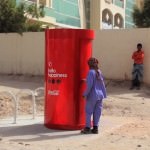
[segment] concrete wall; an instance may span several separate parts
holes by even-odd
[[[44,33],[42,32],[40,33],[24,33],[21,37],[21,35],[15,33],[5,34],[0,34],[0,73],[7,74],[25,74],[42,75],[44,72],[44,52],[45,46]]]
[[[100,63],[100,67],[105,77],[111,79],[127,79],[125,80],[131,79],[131,74],[133,61],[131,57],[134,50],[135,52],[137,43],[141,42],[143,45],[143,50],[145,51],[144,70],[144,82],[148,83],[150,84],[150,33],[150,29],[124,29],[122,30],[106,30],[96,31],[96,37],[94,41],[93,42],[93,55],[99,59]]]
[[[150,85],[150,41],[150,29],[125,29],[121,30],[103,30],[95,31],[96,36],[93,42],[93,55],[99,59],[100,63],[100,67],[105,77],[111,79],[117,79],[121,80],[127,79],[125,80],[131,79],[131,75],[133,60],[130,58],[133,52],[136,48],[137,43],[140,42],[143,44],[143,48],[145,52],[144,69],[144,82],[149,83]],[[21,74],[44,75],[44,68],[45,40],[44,31],[39,33],[24,33],[23,36],[15,33],[7,34],[0,34],[0,73],[7,74]]]

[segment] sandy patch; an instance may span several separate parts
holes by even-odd
[[[49,149],[56,150],[92,150],[90,149],[97,150],[150,150],[150,90],[149,86],[143,85],[141,90],[129,90],[130,82],[126,81],[107,81],[107,86],[108,98],[104,101],[104,105],[103,114],[101,120],[100,129],[100,133],[97,135],[81,135],[79,131],[68,131],[54,130],[48,129],[44,127],[42,121],[31,124],[11,126],[7,125],[7,129],[5,126],[0,127],[0,150],[8,150],[12,149],[25,150],[45,150]],[[21,89],[26,88],[34,89],[43,86],[44,82],[43,77],[22,77],[2,76],[0,82],[0,90],[10,89],[17,92]],[[6,95],[0,94],[0,124],[2,119],[11,116],[13,107],[10,98]],[[23,96],[20,105],[20,115],[30,115],[31,113],[30,105],[31,101],[29,96]],[[38,107],[38,113],[43,115],[44,105],[44,97],[39,99],[37,103]]]

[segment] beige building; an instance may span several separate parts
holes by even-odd
[[[95,29],[115,29],[130,28],[134,28],[135,26],[133,21],[132,14],[134,10],[134,6],[136,5],[140,8],[142,9],[144,2],[144,0],[86,0],[90,2],[90,28]]]
[[[125,9],[126,1],[120,1],[120,3],[118,3],[118,5],[112,0],[95,0],[91,1],[91,17],[90,15],[91,21],[91,28],[96,29],[109,29],[120,28],[124,28],[125,26]]]

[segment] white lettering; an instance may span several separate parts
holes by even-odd
[[[63,78],[67,78],[69,76],[66,74],[48,74],[49,77],[54,77],[52,78],[58,77]]]
[[[56,72],[56,69],[52,68],[48,68],[48,76],[51,77],[55,78],[56,77],[63,78],[67,78],[69,76],[67,74],[63,74],[59,73]],[[49,66],[53,65],[51,64],[53,63],[49,62]]]
[[[48,62],[48,66],[51,67],[52,67],[52,62]]]
[[[59,90],[48,90],[48,94],[50,95],[57,96],[59,95]]]
[[[52,68],[50,69],[48,69],[48,73],[56,73],[56,70]]]

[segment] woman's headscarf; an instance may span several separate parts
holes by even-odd
[[[90,69],[94,69],[96,72],[96,76],[99,80],[100,78],[99,73],[98,68],[99,70],[98,65],[98,60],[96,58],[92,57],[90,59],[89,57],[88,64]]]
[[[90,59],[89,57],[88,63],[89,67],[93,69],[99,68],[98,67],[98,60],[95,58],[91,57]]]

